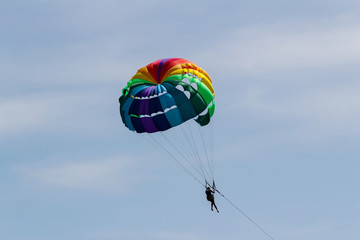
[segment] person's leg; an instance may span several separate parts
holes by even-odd
[[[214,201],[213,205],[214,205],[217,212],[219,213],[219,211]]]
[[[214,201],[211,201],[211,211],[213,211]]]

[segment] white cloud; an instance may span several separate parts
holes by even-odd
[[[65,47],[57,52],[53,53],[56,57],[49,60],[49,56],[29,59],[27,55],[23,56],[21,60],[12,56],[0,58],[0,72],[5,80],[2,86],[11,86],[15,89],[23,89],[21,83],[25,83],[25,86],[37,86],[40,84],[45,87],[62,86],[74,86],[96,84],[111,84],[116,78],[120,86],[120,81],[128,81],[140,66],[129,61],[123,62],[114,58],[113,53],[121,54],[122,50],[119,47],[118,38],[110,40],[108,39],[101,39],[87,43],[75,44]],[[74,55],[70,60],[69,55]],[[97,51],[93,51],[94,47]]]
[[[47,93],[31,94],[8,98],[4,97],[0,103],[0,128],[1,134],[0,139],[19,134],[23,135],[31,133],[35,131],[39,133],[51,132],[74,133],[74,129],[78,133],[82,132],[93,133],[102,132],[108,128],[113,128],[113,126],[118,126],[121,120],[118,114],[118,104],[117,100],[121,90],[108,88],[106,90],[100,89],[96,89],[72,91],[63,92],[54,90]],[[110,127],[109,122],[110,121],[115,124]]]
[[[71,95],[65,94],[67,95],[57,95],[51,96],[47,95],[37,96],[30,95],[25,98],[24,96],[17,99],[4,99],[0,104],[0,112],[3,117],[0,120],[0,129],[3,135],[11,134],[19,132],[23,132],[27,130],[31,130],[37,127],[45,128],[44,126],[61,123],[64,118],[69,117],[76,112],[76,102],[79,102],[79,96]]]
[[[302,31],[294,33],[276,33],[274,34],[268,33],[255,40],[244,48],[235,49],[235,54],[238,54],[241,65],[246,69],[257,70],[260,68],[291,68],[314,67],[349,63],[360,60],[360,37],[359,26],[345,28],[325,29],[322,31]]]
[[[300,91],[294,95],[286,95],[280,96],[272,95],[274,92],[269,93],[258,91],[250,91],[244,96],[242,105],[233,105],[232,108],[245,108],[253,113],[264,117],[268,116],[271,118],[276,117],[280,119],[303,120],[309,120],[320,125],[346,125],[350,123],[354,124],[360,120],[360,97],[358,93],[360,91],[360,87],[357,83],[342,87],[336,87],[319,89],[319,88],[306,91]],[[271,94],[273,97],[269,99],[269,94]]]
[[[302,23],[283,23],[282,25],[254,26],[250,28],[235,30],[223,38],[223,42],[218,44],[210,51],[202,54],[208,60],[210,65],[215,60],[217,67],[222,67],[231,71],[239,71],[243,73],[261,74],[270,71],[277,71],[287,69],[291,70],[312,67],[333,66],[344,64],[356,63],[360,61],[360,25],[358,21],[352,22],[343,22],[344,20],[339,17],[339,19],[325,21]]]
[[[117,187],[124,188],[128,185],[141,180],[140,176],[134,175],[133,169],[134,167],[128,157],[120,156],[118,157],[86,161],[75,161],[62,163],[42,164],[23,165],[15,167],[15,172],[20,175],[35,182],[39,183],[42,185],[53,187],[60,187],[78,189],[97,190],[119,188]]]

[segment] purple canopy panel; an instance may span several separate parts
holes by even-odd
[[[140,120],[143,126],[146,131],[146,132],[150,133],[157,132],[158,130],[158,129],[155,124],[152,118],[150,117],[143,117],[141,118],[140,119]]]

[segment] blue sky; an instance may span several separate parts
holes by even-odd
[[[200,185],[140,137],[124,128],[118,113],[118,98],[124,85],[139,68],[157,59],[168,57],[180,57],[191,60],[206,70],[212,77],[216,95],[216,110],[214,120],[215,139],[216,177],[218,188],[277,240],[359,239],[360,235],[359,146],[360,94],[359,70],[360,56],[360,5],[358,1],[343,0],[327,1],[179,1],[83,1],[17,0],[0,3],[0,116],[0,238],[6,240],[58,240],[171,239],[176,240],[251,239],[269,239],[221,197],[216,196],[220,214],[211,212]]]

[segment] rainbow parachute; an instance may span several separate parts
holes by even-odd
[[[212,86],[212,82],[208,74],[201,68],[189,61],[181,58],[167,58],[158,60],[144,67],[140,68],[127,84],[123,90],[120,99],[120,112],[122,120],[127,128],[138,133],[146,132],[151,133],[162,131],[175,127],[193,118],[199,125],[204,126],[208,124],[214,113],[215,106],[214,101],[214,90]]]

